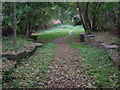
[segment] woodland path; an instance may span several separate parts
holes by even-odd
[[[70,35],[71,37],[72,33],[70,33],[74,30],[72,29],[67,36],[60,38],[54,41],[54,42],[57,46],[54,59],[51,63],[52,63],[52,67],[49,68],[49,72],[47,74],[49,78],[48,83],[48,87],[61,88],[61,87],[64,88],[73,88],[73,87],[75,88],[82,87],[82,82],[83,84],[82,77],[80,75],[82,72],[80,63],[80,59],[78,55],[78,51],[72,48],[66,43],[65,42],[67,38],[68,40]]]

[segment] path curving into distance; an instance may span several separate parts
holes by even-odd
[[[48,85],[45,87],[60,88],[73,88],[73,87],[75,88],[82,87],[83,81],[82,82],[82,77],[80,75],[82,72],[80,64],[80,59],[78,55],[78,53],[75,49],[71,48],[68,44],[65,43],[66,39],[68,39],[72,34],[71,32],[74,30],[72,29],[67,36],[60,38],[54,41],[54,42],[57,46],[54,59],[51,63],[52,63],[52,67],[50,67],[48,71],[50,71],[47,74],[49,79],[48,80]]]

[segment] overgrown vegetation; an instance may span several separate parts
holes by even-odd
[[[119,11],[118,6],[119,8],[119,3],[117,2],[77,2],[77,5],[79,12],[80,17],[84,28],[87,34],[90,34],[91,31],[107,31],[114,30],[115,33],[116,31],[118,36],[119,34],[119,21],[118,14],[119,16]]]
[[[17,23],[16,29],[17,27],[17,33],[20,34],[26,34],[29,38],[31,34],[31,33],[38,30],[42,30],[47,29],[51,26],[53,26],[52,22],[54,21],[52,20],[60,20],[62,24],[66,22],[71,22],[71,21],[73,17],[77,12],[75,6],[76,8],[76,4],[70,3],[61,3],[53,2],[55,3],[51,2],[30,2],[32,3],[28,2],[17,2],[16,5],[16,12],[15,10],[16,14],[17,21],[16,25]],[[13,20],[15,16],[13,14],[13,3],[11,2],[4,2],[2,8],[2,12],[3,18],[2,23],[3,35],[7,36],[10,33],[8,32],[12,33],[12,31],[9,31],[12,29],[13,25],[14,25]],[[72,12],[73,10],[74,12],[74,13]],[[71,6],[73,7],[70,7]]]
[[[28,45],[34,43],[32,41],[28,41],[27,37],[25,35],[21,35],[17,36],[16,41],[17,39],[16,44],[16,46],[14,46],[13,41],[13,36],[12,35],[7,37],[2,37],[2,52],[8,52],[17,51],[24,47],[27,47]]]
[[[34,55],[26,59],[20,61],[22,62],[17,66],[18,67],[13,69],[11,74],[7,76],[7,78],[13,76],[14,78],[14,79],[9,81],[8,78],[5,83],[3,80],[3,88],[12,87],[20,88],[25,87],[29,88],[34,87],[40,87],[42,88],[47,82],[45,78],[48,78],[46,74],[47,73],[47,69],[48,69],[50,65],[51,67],[51,60],[53,60],[55,54],[54,51],[56,47],[57,46],[53,43],[49,43],[47,44],[43,47],[42,48],[38,48]]]
[[[120,3],[116,2],[76,2],[41,2],[37,3],[33,2],[32,3],[28,2],[19,2],[17,3],[16,4],[16,12],[17,24],[16,29],[17,27],[17,33],[22,34],[26,34],[29,36],[30,36],[32,32],[36,31],[42,29],[40,30],[48,29],[51,25],[54,19],[55,20],[60,20],[62,24],[66,23],[67,22],[72,22],[76,23],[76,21],[81,22],[76,25],[80,25],[83,24],[84,30],[85,28],[86,33],[90,34],[92,30],[93,31],[108,31],[113,30],[119,34],[118,30],[119,24],[119,19],[118,17],[119,11],[118,9],[120,5],[119,5]],[[11,2],[6,2],[4,3],[3,4],[3,10],[2,8],[3,19],[2,23],[3,33],[5,32],[9,32],[12,28],[14,24],[13,21],[13,20],[15,16],[13,14],[13,3]],[[76,19],[76,20],[74,19],[75,17]]]
[[[85,45],[81,45],[77,44],[71,42],[71,44],[70,42],[71,47],[76,48],[78,51],[79,49],[79,54],[82,61],[82,65],[83,63],[82,67],[84,72],[81,74],[86,76],[85,80],[89,83],[88,84],[86,87],[95,87],[110,88],[116,88],[118,83],[118,72],[117,68],[113,66],[113,65],[109,59],[109,55],[107,54],[106,53],[106,52],[102,50],[98,50],[97,48],[91,47]]]

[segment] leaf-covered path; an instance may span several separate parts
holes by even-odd
[[[68,44],[65,43],[66,39],[68,39],[71,34],[72,36],[72,33],[70,33],[74,30],[72,30],[68,33],[70,34],[65,37],[60,38],[54,41],[54,42],[57,46],[54,59],[51,63],[52,63],[52,67],[49,68],[49,72],[47,74],[49,78],[48,83],[48,87],[61,88],[61,87],[68,88],[78,87],[82,87],[82,83],[83,83],[82,79],[80,75],[82,72],[81,68],[80,61],[78,54],[78,53],[75,49],[71,48]]]
[[[67,27],[60,29],[59,27],[52,29],[49,31],[42,32],[42,33],[38,35],[39,39],[43,41],[47,44],[42,47],[37,49],[35,53],[31,56],[27,58],[20,60],[19,65],[18,63],[17,68],[12,68],[12,69],[9,75],[5,73],[5,76],[3,82],[3,87],[6,88],[14,88],[12,87],[20,88],[24,88],[22,87],[29,88],[34,87],[34,88],[38,87],[39,88],[76,88],[80,87],[80,88],[84,87],[91,88],[106,87],[104,88],[113,87],[117,87],[118,73],[117,68],[113,66],[113,65],[109,59],[109,58],[108,54],[104,51],[103,50],[99,50],[96,48],[87,46],[83,41],[83,43],[79,41],[79,33],[83,32],[82,27],[77,25],[74,29],[74,26],[69,25],[65,25],[61,27]]]

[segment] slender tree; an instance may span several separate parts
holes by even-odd
[[[88,17],[88,12],[89,2],[87,2],[86,7],[85,13],[86,21],[88,25],[89,29],[91,29],[91,25],[90,21]]]
[[[27,19],[27,35],[29,39],[31,36],[31,29],[30,16],[30,11],[28,9],[27,16],[28,16]],[[27,2],[27,7],[29,7],[29,2]]]
[[[88,31],[92,29],[94,32],[97,28],[96,22],[97,20],[97,14],[100,7],[102,3],[101,2],[97,3],[99,2],[96,2],[92,5],[95,7],[91,7],[93,10],[94,11],[90,13],[92,13],[92,23],[91,23],[89,18],[88,15],[89,10],[87,9],[89,9],[89,5],[90,3],[89,2],[83,3],[85,2],[79,3],[81,2],[77,2],[77,7],[78,5],[80,17],[83,24],[83,26],[86,32],[87,31]]]
[[[97,2],[93,3],[95,4],[94,10],[92,14],[93,17],[92,22],[92,30],[95,31],[96,31],[97,28],[96,23],[96,18],[97,20],[96,16],[100,7],[102,3],[100,1],[99,3]]]
[[[86,32],[87,31],[91,29],[91,25],[90,21],[88,17],[88,12],[89,2],[86,3],[82,2],[83,3],[77,2],[77,7],[79,8],[79,12],[81,20],[83,24],[83,26]]]
[[[80,6],[80,2],[77,2],[77,6],[79,11],[79,16],[80,14],[81,21],[85,30],[86,32],[87,30],[84,20],[82,13],[82,7]]]
[[[14,44],[16,47],[16,3],[15,2],[13,3],[14,9]]]
[[[118,4],[118,14],[117,12],[118,18],[117,24],[118,34],[119,39],[120,37],[120,29],[119,31],[120,27],[120,1]]]

